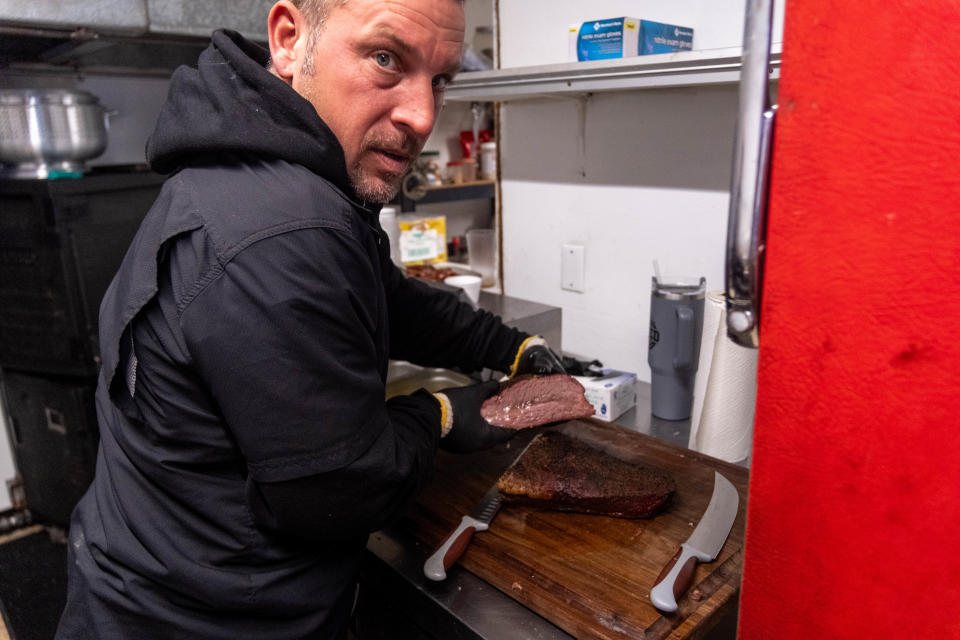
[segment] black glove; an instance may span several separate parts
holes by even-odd
[[[562,374],[567,372],[560,358],[546,345],[536,344],[526,348],[519,356],[515,372],[511,377],[526,374],[535,374],[539,375],[552,374]]]
[[[444,415],[451,426],[448,432],[440,439],[440,448],[455,453],[468,453],[489,448],[510,439],[516,435],[516,430],[494,426],[485,421],[480,414],[480,408],[484,400],[499,392],[499,382],[489,381],[467,386],[444,389],[434,394],[444,408]]]
[[[592,377],[602,377],[604,374],[602,370],[603,366],[602,362],[595,359],[591,361],[583,361],[567,356],[562,356],[562,362],[564,367],[569,375],[575,376]]]

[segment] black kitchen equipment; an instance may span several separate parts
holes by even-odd
[[[130,171],[88,175],[78,179],[48,180],[0,180],[0,368],[78,376],[96,375],[99,368],[97,325],[99,304],[141,221],[158,194],[164,177],[149,172]]]
[[[163,177],[133,166],[94,170],[84,177],[73,179],[0,179],[0,372],[6,411],[5,420],[27,507],[38,521],[66,527],[72,510],[93,478],[99,434],[94,399],[99,367],[98,319],[100,302],[142,220],[161,190]]]
[[[36,375],[3,370],[4,403],[7,410],[6,419],[15,462],[22,482],[27,505],[36,520],[66,527],[73,508],[91,482],[94,473],[98,440],[98,431],[94,402],[95,380]]]

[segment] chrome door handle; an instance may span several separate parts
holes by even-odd
[[[739,95],[739,109],[735,141],[728,225],[725,286],[727,318],[727,334],[734,342],[747,347],[758,347],[763,260],[770,163],[776,106],[771,104],[769,93],[769,67],[773,9],[773,0],[747,0]]]

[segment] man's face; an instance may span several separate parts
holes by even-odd
[[[337,137],[344,150],[348,172],[357,194],[366,201],[384,203],[396,196],[402,176],[421,150],[432,130],[442,104],[444,87],[459,69],[464,30],[463,8],[454,0],[349,0],[345,5],[330,10],[313,53],[313,73],[295,73],[292,87],[313,104],[320,116]]]

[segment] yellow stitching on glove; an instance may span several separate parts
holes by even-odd
[[[547,344],[545,339],[539,336],[531,336],[522,342],[517,352],[513,363],[510,370],[509,377],[513,378],[516,374],[516,371],[519,365],[520,358],[525,349],[529,347],[540,345],[546,346]]]
[[[451,430],[453,425],[453,413],[452,406],[448,397],[442,393],[434,393],[434,395],[441,407],[441,438],[445,437]]]

